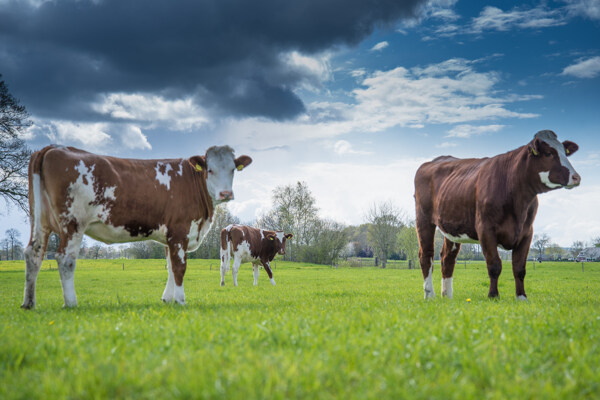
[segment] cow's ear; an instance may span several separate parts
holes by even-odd
[[[206,168],[206,161],[205,156],[193,156],[188,160],[191,165],[196,171],[201,172],[205,170]]]
[[[530,152],[533,156],[538,156],[541,154],[545,154],[549,153],[550,149],[550,146],[544,141],[538,138],[535,138],[531,143],[529,148]]]
[[[293,234],[289,233],[284,236],[288,239],[291,239],[293,236]]]
[[[573,142],[569,141],[564,141],[563,143],[565,150],[567,156],[569,156],[576,152],[578,149],[579,148],[577,144]]]
[[[251,164],[252,160],[250,156],[242,155],[234,160],[236,168],[240,171],[244,169],[246,167]]]

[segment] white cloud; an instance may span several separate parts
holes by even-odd
[[[566,24],[564,13],[559,9],[550,10],[543,5],[529,9],[524,9],[514,8],[510,11],[504,11],[496,7],[490,6],[486,6],[482,11],[479,16],[473,19],[471,27],[471,33],[476,33],[490,30],[505,31],[516,28],[540,28],[563,25]]]
[[[504,125],[494,125],[476,126],[465,124],[463,125],[458,125],[448,131],[448,135],[446,137],[468,138],[475,135],[480,135],[484,133],[497,132],[503,128],[504,128]]]
[[[126,93],[113,93],[102,96],[101,100],[91,106],[97,112],[119,119],[137,122],[147,128],[155,128],[159,126],[166,126],[171,130],[188,131],[202,127],[208,124],[209,120],[207,111],[198,106],[191,97],[180,99],[170,100],[158,95],[137,93],[132,94]]]
[[[600,20],[600,0],[565,0],[568,4],[566,7],[569,13],[575,16],[582,16],[594,20]]]
[[[596,56],[585,60],[581,60],[576,63],[564,68],[562,75],[570,75],[579,78],[593,78],[600,74],[600,56]]]
[[[358,69],[357,69],[350,71],[350,75],[355,78],[360,78],[367,74],[367,72],[364,68],[360,68]]]
[[[449,148],[456,147],[457,145],[456,143],[452,142],[443,142],[439,144],[436,144],[436,147],[439,148],[443,149],[444,148]]]
[[[389,46],[389,44],[387,41],[383,41],[374,45],[370,50],[371,51],[381,51]]]
[[[283,60],[287,63],[290,70],[299,73],[304,79],[304,89],[320,88],[323,82],[330,81],[333,76],[330,60],[331,56],[329,53],[325,53],[315,56],[311,56],[303,55],[297,51],[293,51],[282,55]]]
[[[123,145],[130,149],[147,149],[149,150],[153,148],[148,141],[146,136],[142,132],[142,130],[137,126],[129,124],[123,126],[121,130],[121,141]]]
[[[112,137],[107,131],[108,125],[104,123],[77,123],[66,121],[57,120],[38,124],[39,129],[54,143],[66,145],[74,145],[81,146],[89,150],[95,150],[103,148],[112,142]]]
[[[364,155],[371,154],[371,152],[359,150],[355,150],[350,142],[349,142],[345,140],[339,140],[333,144],[333,148],[335,153],[339,155],[354,154],[362,154]]]
[[[241,135],[250,142],[264,143],[266,147],[288,144],[291,140],[303,141],[318,138],[329,138],[350,133],[380,132],[394,127],[421,128],[431,124],[464,124],[476,121],[489,121],[508,118],[535,118],[537,114],[517,112],[508,109],[507,104],[541,98],[537,95],[498,94],[496,87],[500,79],[496,72],[477,72],[474,67],[478,62],[461,59],[451,59],[441,63],[408,69],[403,67],[373,73],[362,79],[361,86],[348,94],[352,101],[347,103],[339,102],[315,102],[307,104],[307,114],[291,122],[268,121],[256,118],[229,121],[221,127],[223,134],[236,139]]]

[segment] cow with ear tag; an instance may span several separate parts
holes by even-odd
[[[512,151],[489,158],[458,159],[450,156],[442,156],[420,166],[415,176],[416,225],[420,244],[419,256],[424,280],[424,298],[435,297],[432,281],[435,231],[437,226],[445,237],[441,252],[442,296],[453,297],[452,281],[455,262],[462,243],[480,243],[486,261],[490,283],[488,297],[498,297],[498,279],[502,269],[502,264],[498,252],[498,247],[512,251],[512,264],[517,300],[527,300],[524,285],[526,260],[533,234],[533,224],[538,206],[537,195],[558,188],[572,189],[581,183],[581,178],[567,159],[578,150],[578,145],[570,141],[559,142],[555,132],[545,130],[537,132],[531,142]]]
[[[260,229],[242,225],[230,225],[221,230],[221,247],[220,251],[221,263],[221,286],[225,285],[224,277],[229,268],[232,256],[233,260],[232,274],[234,286],[237,286],[237,273],[242,262],[252,262],[253,266],[254,280],[254,285],[258,285],[259,265],[262,265],[269,277],[272,285],[275,285],[271,268],[270,263],[278,253],[280,256],[285,254],[286,241],[294,236],[290,233],[286,234],[282,231],[273,231]]]
[[[29,197],[31,221],[31,238],[25,252],[26,274],[23,308],[34,308],[36,282],[50,233],[55,231],[61,239],[56,255],[63,291],[64,305],[69,308],[77,305],[74,283],[74,272],[80,245],[84,234],[105,243],[118,243],[147,240],[153,240],[165,245],[168,265],[168,280],[162,297],[162,301],[186,304],[182,281],[186,270],[186,253],[194,250],[199,246],[212,223],[215,205],[233,199],[232,183],[234,172],[248,166],[253,160],[247,156],[234,157],[233,149],[228,146],[211,146],[203,156],[196,156],[186,159],[140,160],[97,155],[70,147],[48,146],[32,155],[29,167]]]

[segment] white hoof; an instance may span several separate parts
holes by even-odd
[[[270,281],[273,286],[277,285],[276,284],[276,281],[275,283],[274,279],[271,278]]]
[[[519,301],[528,301],[527,297],[523,295],[520,295],[515,298]]]

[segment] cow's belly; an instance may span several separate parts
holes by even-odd
[[[466,233],[459,233],[454,235],[444,232],[441,228],[440,231],[443,235],[445,237],[449,240],[455,243],[460,243],[464,244],[469,243],[473,244],[477,244],[480,242],[476,239],[471,237]]]
[[[163,225],[157,230],[153,231],[149,236],[142,235],[132,236],[131,233],[122,226],[115,227],[109,224],[101,222],[94,222],[89,224],[85,232],[85,234],[96,240],[109,244],[114,243],[122,243],[147,240],[151,239],[162,243],[166,243],[166,230]]]

